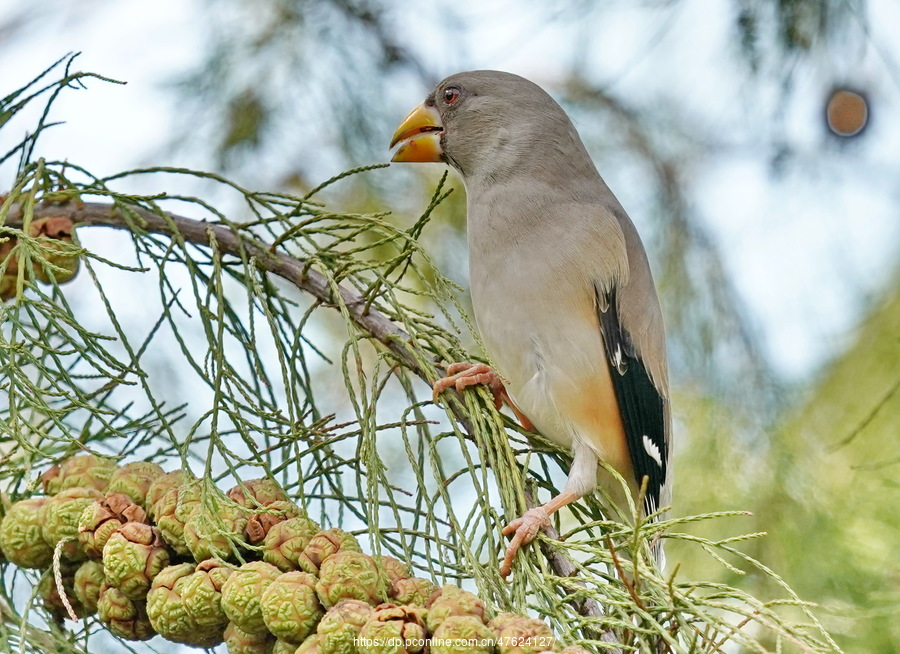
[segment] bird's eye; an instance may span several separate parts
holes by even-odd
[[[455,87],[447,87],[443,92],[443,100],[446,105],[451,105],[455,104],[458,100],[460,96],[460,90]]]

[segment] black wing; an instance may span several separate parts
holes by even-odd
[[[645,365],[636,352],[630,335],[620,323],[616,289],[603,290],[595,286],[597,309],[610,372],[623,424],[635,477],[639,488],[647,480],[645,510],[649,514],[659,509],[661,492],[667,476],[668,450],[666,443],[666,399],[654,385]]]

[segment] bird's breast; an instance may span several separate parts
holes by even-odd
[[[543,248],[508,238],[492,239],[490,248],[470,241],[470,276],[473,305],[478,329],[493,366],[503,379],[513,402],[545,437],[568,449],[576,438],[586,443],[602,458],[624,472],[631,469],[617,402],[606,362],[604,346],[594,302],[593,287],[581,270],[566,270],[567,255],[549,243]]]

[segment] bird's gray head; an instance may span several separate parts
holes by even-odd
[[[496,71],[472,71],[453,75],[438,83],[422,104],[411,112],[394,134],[391,146],[402,143],[392,160],[404,162],[441,161],[454,166],[466,181],[498,181],[513,175],[526,174],[536,181],[558,182],[553,177],[567,178],[571,175],[597,174],[571,122],[559,104],[539,86],[517,75]]]

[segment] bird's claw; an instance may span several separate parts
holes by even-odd
[[[500,570],[501,577],[506,578],[511,572],[512,564],[518,550],[523,546],[533,541],[541,529],[550,523],[550,514],[542,505],[529,510],[522,516],[510,522],[502,531],[503,535],[515,534],[507,549]]]
[[[458,392],[463,392],[467,387],[477,385],[486,385],[493,395],[495,407],[500,410],[504,402],[505,392],[501,379],[493,369],[482,363],[452,363],[446,368],[447,375],[433,383],[433,401],[437,402],[439,395],[449,388],[454,388]]]

